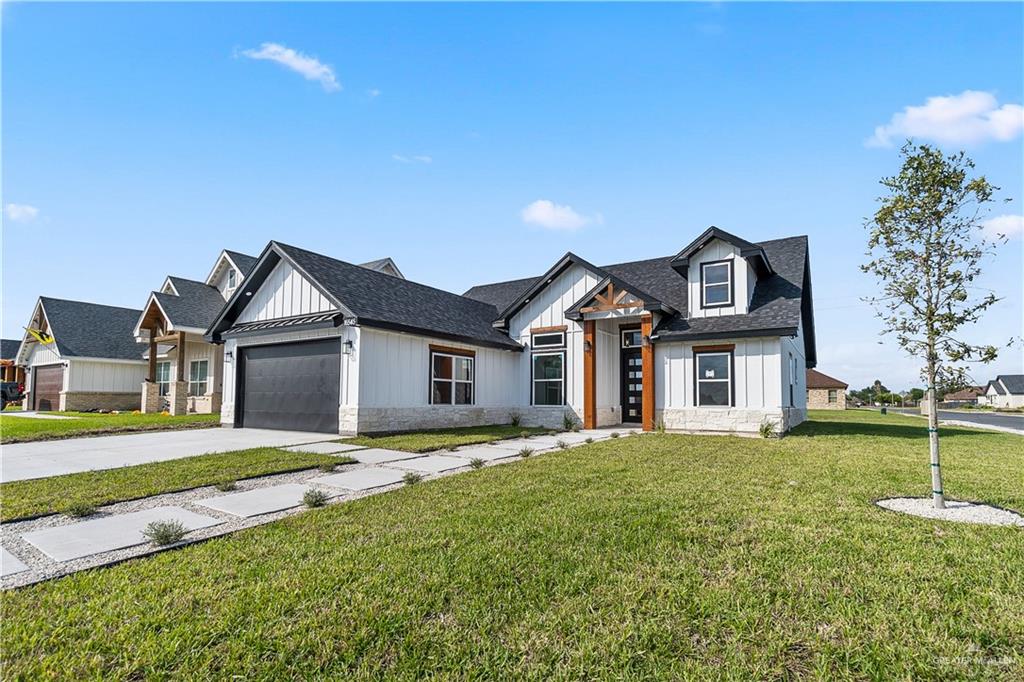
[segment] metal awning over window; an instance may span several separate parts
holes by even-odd
[[[222,333],[222,338],[231,338],[264,334],[290,330],[298,328],[307,329],[328,328],[338,326],[342,320],[340,311],[333,312],[274,319],[236,324]]]

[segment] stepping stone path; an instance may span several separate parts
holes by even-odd
[[[365,469],[335,474],[314,478],[309,482],[325,486],[349,490],[362,491],[395,484],[403,481],[404,472],[392,469],[380,467],[374,467]]]
[[[196,504],[243,518],[251,517],[297,507],[302,505],[304,493],[310,489],[310,485],[300,484],[286,484],[197,500]]]
[[[469,466],[469,459],[460,457],[436,455],[422,457],[395,462],[394,466],[412,470],[423,473],[437,473],[462,467]]]
[[[424,456],[422,454],[384,449],[372,448],[354,452],[350,455],[359,462],[370,464],[378,464],[410,459]]]
[[[225,534],[271,521],[302,505],[305,492],[315,486],[334,490],[328,494],[333,497],[372,492],[380,488],[401,484],[410,470],[431,475],[468,467],[474,458],[490,462],[514,458],[522,448],[527,447],[538,453],[555,449],[559,440],[576,447],[591,437],[595,442],[609,439],[612,428],[499,441],[469,446],[444,454],[422,454],[375,448],[363,448],[345,443],[323,441],[284,448],[296,452],[311,452],[330,455],[348,453],[364,466],[353,465],[350,470],[318,477],[314,471],[271,475],[255,484],[264,486],[245,491],[196,499],[193,492],[170,493],[152,502],[161,506],[73,522],[58,516],[23,522],[36,529],[41,524],[54,523],[40,529],[23,532],[18,530],[19,522],[3,525],[11,535],[4,540],[30,561],[31,567],[3,547],[0,574],[6,586],[29,583],[124,559],[126,552],[110,553],[128,549],[134,555],[149,554],[148,548],[131,549],[149,542],[141,533],[150,522],[179,520],[189,532],[225,524],[221,528],[201,533],[200,537]],[[173,504],[195,505],[209,510],[219,518],[191,511]],[[43,560],[22,545],[21,541],[29,543],[53,561]],[[619,435],[626,436],[634,431],[619,428]],[[139,501],[129,503],[137,510]]]
[[[178,520],[189,531],[221,524],[220,520],[192,512],[179,507],[167,506],[90,521],[84,521],[26,533],[21,537],[55,561],[65,561],[142,544],[149,542],[142,532],[150,522]]]
[[[28,566],[4,548],[0,547],[0,576],[8,576],[28,570]]]
[[[363,446],[342,443],[328,442],[320,442],[308,444],[288,447],[283,449],[290,451],[304,453],[327,454],[335,454],[348,452],[354,450],[362,450]]]

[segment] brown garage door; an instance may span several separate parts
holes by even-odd
[[[35,367],[32,390],[33,400],[33,409],[43,411],[55,411],[60,409],[59,395],[63,387],[63,365]]]

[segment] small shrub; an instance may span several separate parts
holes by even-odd
[[[325,506],[329,498],[328,494],[324,491],[319,489],[311,488],[303,494],[303,502],[308,508],[313,508]]]
[[[531,434],[530,432],[526,431],[521,431],[519,435],[521,439],[522,438],[525,439],[530,438]]]
[[[511,426],[517,428],[521,426],[522,419],[522,415],[517,412],[511,412],[509,416]]]
[[[526,458],[530,456],[534,453],[533,448],[525,447],[518,451],[518,456],[522,458]]]
[[[569,431],[573,430],[577,423],[574,415],[567,413],[563,414],[563,431]]]
[[[408,472],[404,474],[402,481],[406,485],[414,485],[422,481],[422,475],[418,473],[414,472]]]
[[[584,441],[585,443],[590,444],[594,442],[594,439],[591,437],[587,437]]]
[[[227,481],[222,481],[216,484],[216,489],[222,492],[229,492],[233,491],[237,489],[237,482],[234,480],[225,480]]]
[[[581,431],[582,427],[582,426],[579,422],[575,422],[572,427],[570,431],[577,432]]]
[[[474,469],[481,469],[485,463],[483,459],[479,458],[473,458],[470,462],[470,466]]]
[[[610,434],[610,438],[614,438],[613,439],[621,437],[619,436],[621,435],[617,432],[613,432]]]
[[[81,501],[73,501],[62,509],[62,513],[73,518],[81,518],[89,516],[95,513],[95,506],[87,502]]]
[[[556,446],[560,449],[564,450],[570,448],[569,443],[563,440],[559,440],[556,442]]]
[[[659,433],[665,433],[666,429],[665,423],[663,419],[659,419],[655,426],[655,430]]]
[[[764,420],[759,427],[759,433],[761,437],[766,439],[775,437],[777,434],[775,424],[768,420]]]
[[[183,524],[177,520],[166,520],[164,521],[154,521],[149,523],[143,531],[143,535],[153,543],[158,546],[165,546],[174,544],[182,540],[187,531]]]
[[[337,462],[333,461],[328,461],[330,462],[325,462],[319,465],[318,469],[323,472],[327,473],[335,471],[337,466]]]

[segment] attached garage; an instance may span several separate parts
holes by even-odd
[[[32,396],[32,409],[40,411],[60,411],[60,394],[63,389],[64,377],[64,365],[50,365],[48,366],[38,366],[33,369]]]
[[[324,340],[248,347],[240,348],[237,394],[241,404],[236,406],[236,426],[246,427],[321,432],[337,434],[339,430],[339,399],[341,364],[339,338]]]

